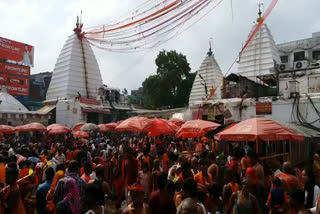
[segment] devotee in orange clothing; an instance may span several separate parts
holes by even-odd
[[[5,162],[4,164],[4,159],[2,155],[0,155],[0,182],[5,183],[6,169]]]
[[[209,163],[207,159],[201,159],[199,162],[199,167],[201,171],[194,176],[194,179],[197,183],[199,188],[205,190],[206,192],[206,189],[209,185],[213,183],[211,174],[208,174],[207,172]]]
[[[26,214],[25,208],[21,197],[20,192],[19,186],[16,182],[19,174],[18,169],[9,167],[6,171],[6,177],[7,185],[11,185],[10,186],[4,197],[5,199],[6,204],[5,209],[5,213],[16,214]]]

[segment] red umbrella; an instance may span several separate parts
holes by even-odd
[[[119,124],[117,123],[111,123],[105,124],[105,126],[112,130],[116,128],[121,122]]]
[[[65,127],[63,125],[59,124],[52,124],[48,126],[47,127],[47,131],[49,131],[53,128],[58,127],[62,127],[60,126]]]
[[[81,128],[83,128],[81,127],[85,125],[85,123],[79,123],[75,125],[73,129],[73,131],[80,131]]]
[[[169,120],[171,122],[180,127],[181,126],[186,122],[182,120],[177,118],[173,118]]]
[[[129,118],[120,123],[115,129],[116,131],[121,132],[125,131],[138,132],[147,132],[149,127],[151,126],[151,120],[147,118],[143,117],[133,117]]]
[[[232,141],[258,141],[256,140],[271,141],[287,140],[296,141],[304,141],[304,136],[301,134],[278,123],[272,120],[264,118],[252,118],[238,123],[233,126],[222,131],[217,134],[216,138],[218,139]]]
[[[43,131],[43,132],[47,130],[45,126],[44,127],[41,123],[35,122],[33,123],[31,123],[24,125],[16,127],[16,129],[20,132],[38,131]]]
[[[168,121],[168,124],[177,132],[180,128],[182,126],[179,126],[172,122]]]
[[[49,136],[50,135],[56,135],[70,133],[71,131],[72,130],[68,128],[63,126],[56,126],[52,128],[48,131]]]
[[[230,125],[225,128],[213,137],[216,139],[214,140],[221,141],[220,134],[222,131],[229,129],[236,125],[238,123],[234,123]]]
[[[89,136],[90,135],[86,132],[82,131],[77,131],[73,133],[74,138],[75,137],[84,138],[88,138]]]
[[[11,134],[15,133],[16,132],[16,128],[8,125],[0,125],[0,133]]]
[[[176,138],[181,138],[179,137],[188,138],[193,138],[201,136],[204,136],[207,132],[212,131],[222,125],[213,122],[201,120],[191,120],[186,122],[185,122],[178,131],[176,135]]]
[[[116,126],[120,125],[124,120],[119,120],[121,121],[116,122]]]
[[[174,134],[176,131],[169,123],[167,120],[155,118],[156,119],[151,119],[151,125],[149,129],[147,130],[149,131],[148,136],[152,137],[156,136],[160,136],[161,134],[165,135]]]
[[[107,124],[99,124],[98,127],[99,127],[99,131],[102,132],[108,132],[112,130],[112,128],[108,127]]]

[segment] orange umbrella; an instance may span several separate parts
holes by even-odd
[[[116,131],[121,132],[125,131],[138,132],[147,132],[149,127],[151,126],[151,120],[147,118],[143,117],[133,117],[129,118],[120,123],[115,129]]]
[[[99,131],[102,132],[108,132],[112,130],[112,128],[108,127],[107,124],[99,124],[98,127],[99,127]]]
[[[75,125],[73,129],[73,131],[81,131],[79,130],[83,127],[81,126],[84,126],[84,123],[79,123]]]
[[[16,127],[16,129],[20,132],[38,131],[47,131],[46,127],[41,124],[42,123],[35,122],[33,123],[31,123],[24,125]]]
[[[180,127],[181,126],[186,122],[182,120],[177,118],[173,118],[169,120],[171,122]]]
[[[176,132],[174,128],[169,124],[167,120],[155,118],[153,119],[151,119],[151,125],[149,129],[147,130],[149,131],[148,136],[152,137],[156,136],[160,136],[161,134],[165,135],[174,134]]]
[[[84,138],[88,138],[89,136],[90,135],[86,132],[82,131],[77,131],[73,133],[74,138],[75,137]]]
[[[12,134],[16,132],[16,128],[8,125],[0,125],[0,132],[3,133],[8,134]]]
[[[222,125],[213,122],[201,120],[191,120],[186,122],[181,126],[181,127],[176,134],[176,138],[181,138],[179,137],[186,138],[193,138],[201,136],[204,136],[207,132],[212,131]]]
[[[56,135],[70,133],[71,131],[72,130],[68,128],[63,126],[56,126],[52,128],[48,131],[49,136],[50,135]]]
[[[216,139],[226,140],[231,141],[258,141],[256,140],[271,141],[287,140],[296,141],[304,141],[304,137],[303,135],[280,124],[272,120],[264,118],[253,118],[241,122],[236,124],[231,127],[224,130],[220,132],[216,135]]]

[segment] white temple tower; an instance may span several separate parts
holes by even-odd
[[[189,106],[194,106],[192,105],[200,104],[208,98],[213,89],[215,90],[214,95],[209,99],[216,98],[221,98],[221,92],[220,88],[223,80],[223,75],[221,70],[210,48],[205,59],[204,60],[201,64],[200,67],[197,72],[196,75],[189,98]]]
[[[52,78],[46,95],[45,107],[39,111],[51,112],[52,116],[50,123],[57,123],[71,127],[80,122],[93,122],[97,124],[102,122],[105,115],[110,113],[109,106],[104,106],[99,95],[99,91],[103,86],[100,70],[94,54],[89,44],[83,36],[82,27],[77,18],[77,23],[73,35],[69,36],[63,47],[54,67]]]
[[[280,58],[279,53],[272,35],[267,25],[263,24],[259,30],[253,38],[245,49],[240,56],[238,70],[238,74],[239,74],[257,82],[261,81],[264,79],[272,77],[275,78],[276,74],[275,75],[276,64],[280,64]],[[257,25],[257,23],[252,29],[249,35],[253,32]],[[258,22],[261,17],[261,12],[259,12],[259,17]]]
[[[46,100],[51,101],[61,99],[73,99],[79,96],[79,94],[83,97],[96,99],[98,95],[98,90],[103,84],[99,67],[94,54],[89,44],[85,39],[81,38],[81,27],[77,21],[77,28],[74,29],[75,34],[69,36],[63,47],[54,67],[52,78],[46,95]]]

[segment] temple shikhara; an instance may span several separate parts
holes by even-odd
[[[106,87],[103,83],[98,63],[91,47],[87,40],[83,38],[82,29],[82,25],[78,20],[73,34],[69,36],[62,49],[57,60],[54,68],[51,82],[46,95],[45,107],[39,110],[45,112],[51,112],[51,116],[55,123],[63,124],[67,126],[72,126],[81,122],[92,122],[97,124],[117,119],[116,117],[131,109],[129,105],[121,99],[119,89],[113,89]]]

